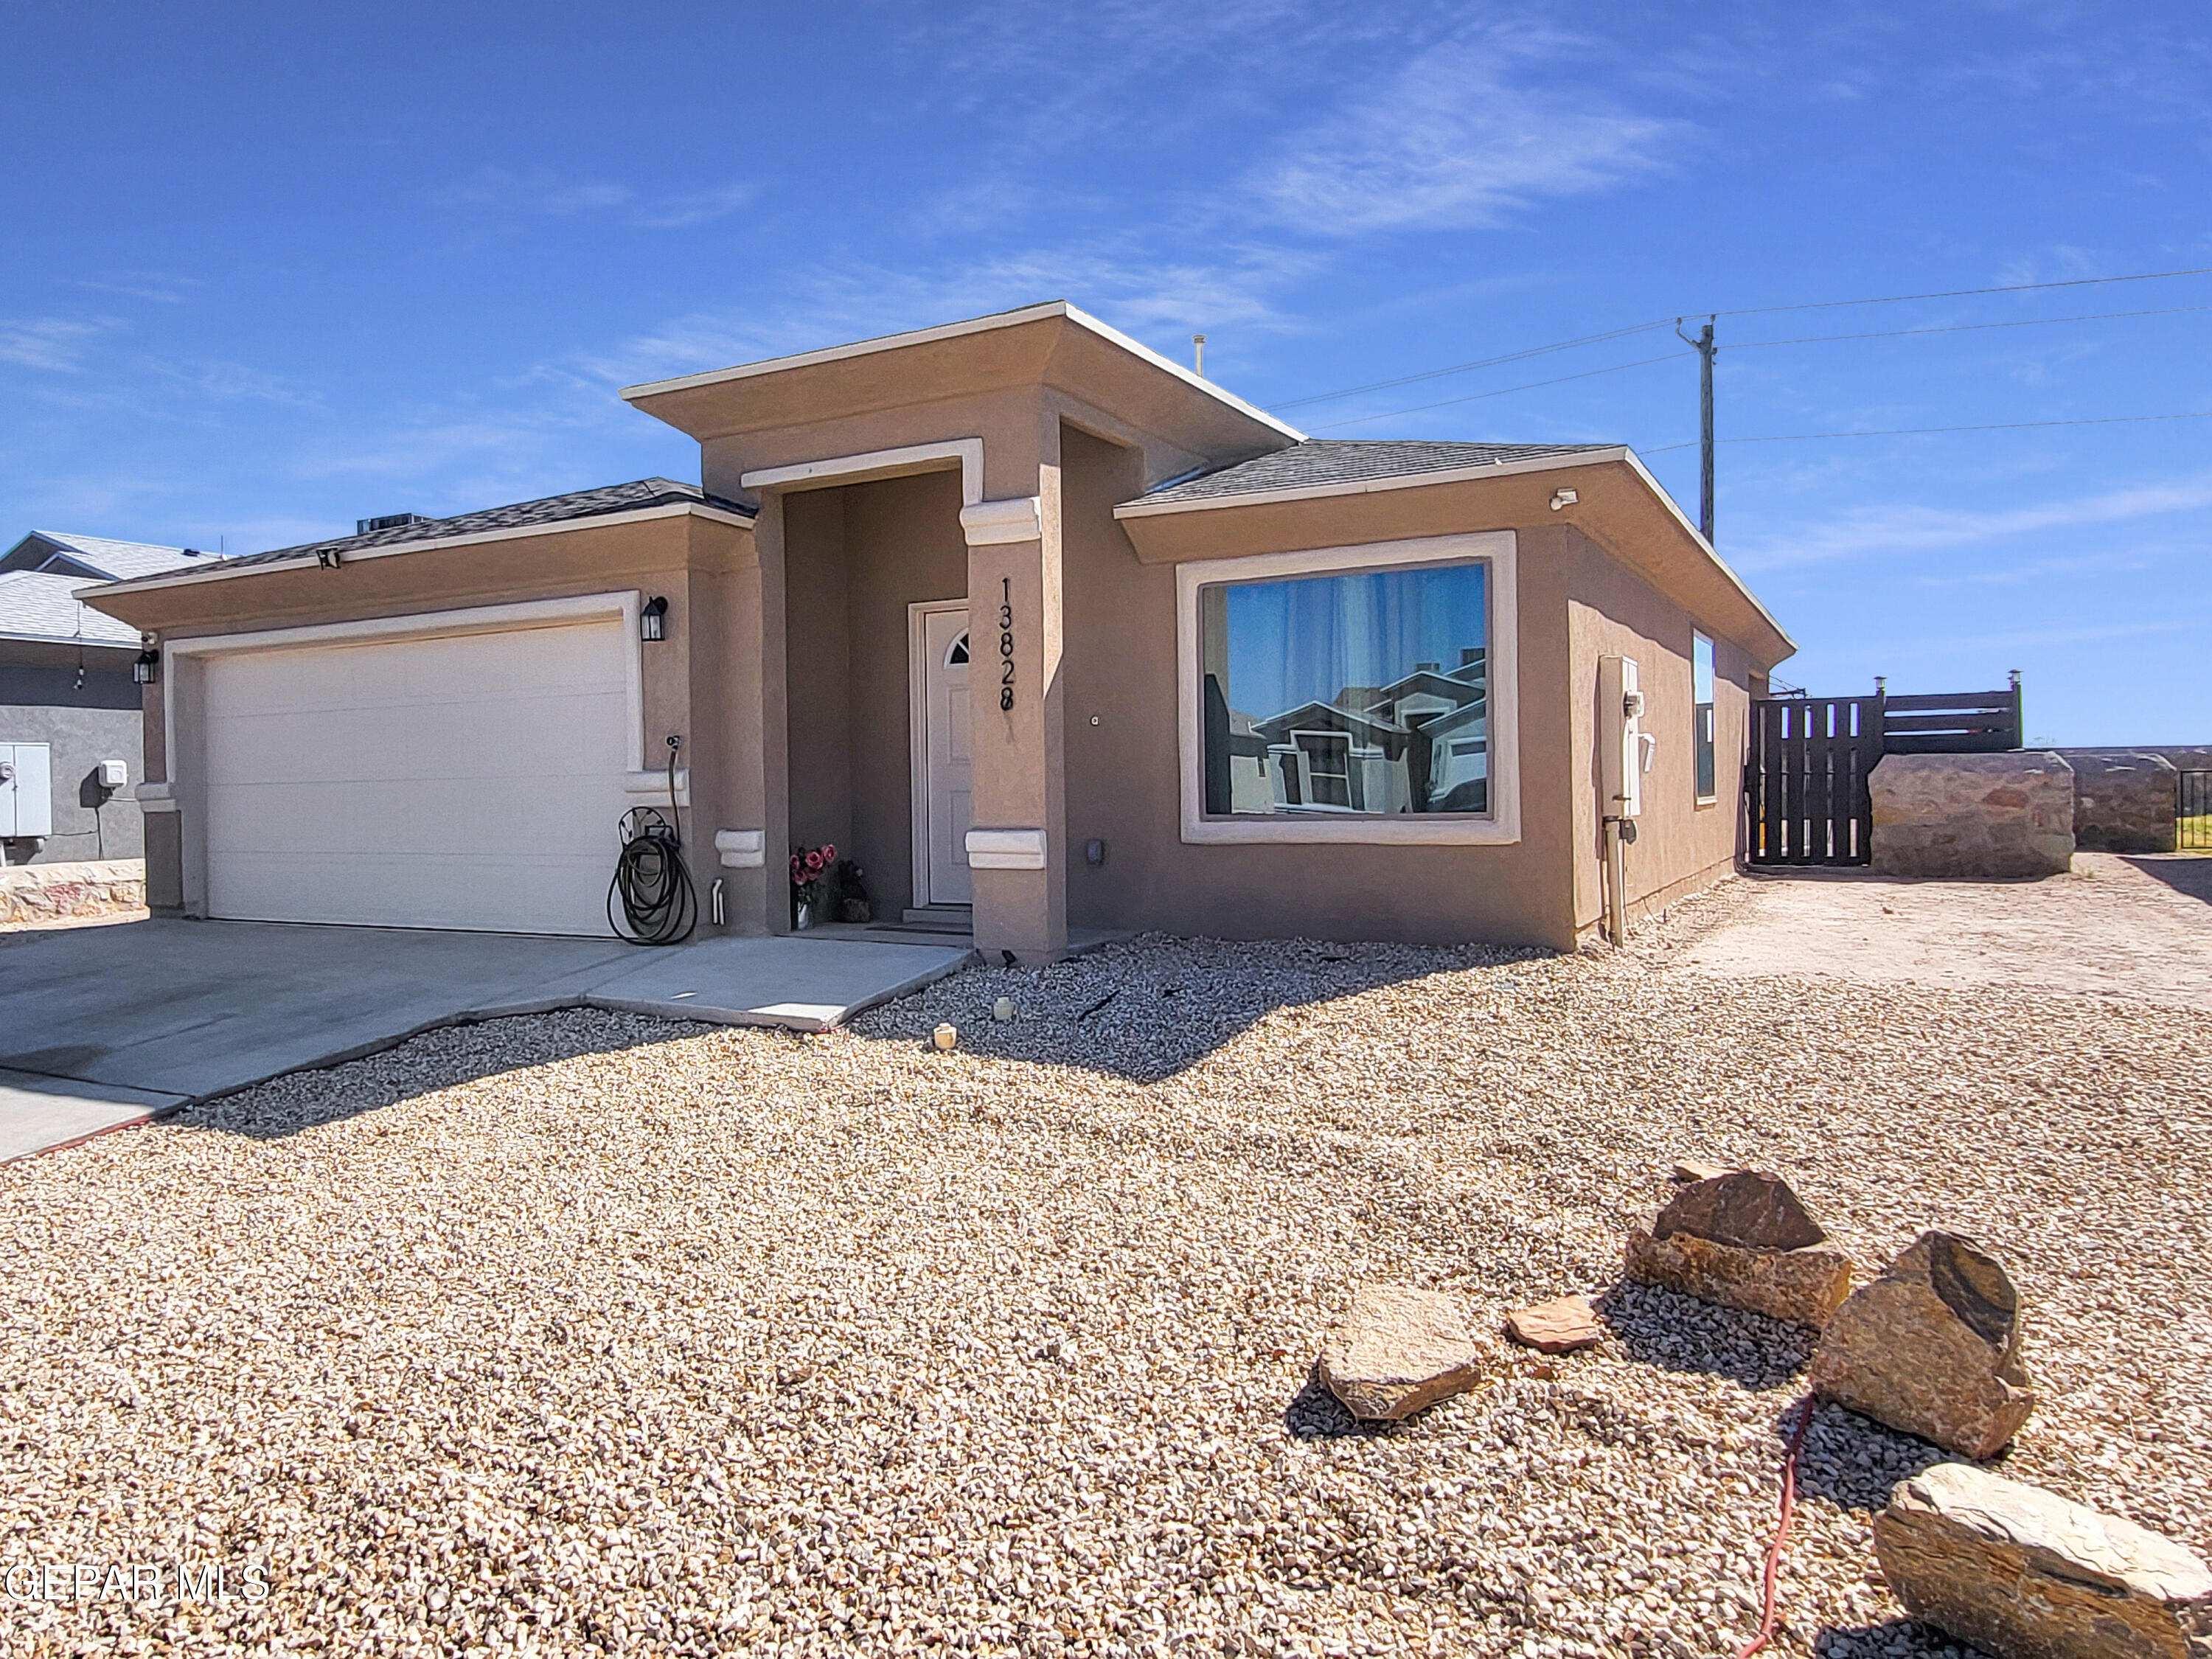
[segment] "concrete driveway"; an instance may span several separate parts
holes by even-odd
[[[152,920],[119,925],[0,935],[0,1163],[294,1071],[331,1064],[386,1048],[423,1029],[477,1018],[585,1005],[712,1022],[820,1030],[955,971],[973,958],[966,946],[804,938],[718,939],[656,951],[610,940],[354,927]]]

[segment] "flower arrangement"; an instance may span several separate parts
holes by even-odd
[[[825,895],[824,875],[836,867],[837,850],[834,843],[827,843],[817,848],[799,848],[794,851],[790,860],[791,877],[798,903],[817,915]]]

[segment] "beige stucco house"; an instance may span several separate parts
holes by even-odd
[[[1604,915],[1607,818],[1619,813],[1620,711],[1600,705],[1604,658],[1627,657],[1644,704],[1626,738],[1645,765],[1624,893],[1635,912],[1717,880],[1736,856],[1745,705],[1792,643],[1625,447],[1316,441],[1069,307],[1058,303],[629,389],[628,401],[700,441],[702,488],[655,479],[443,520],[374,524],[357,536],[97,587],[88,602],[155,637],[161,668],[145,700],[149,886],[164,914],[537,932],[600,932],[623,811],[667,801],[671,781],[708,931],[783,932],[793,925],[787,852],[829,841],[865,866],[879,919],[971,930],[979,948],[1048,960],[1080,929],[1571,945]]]

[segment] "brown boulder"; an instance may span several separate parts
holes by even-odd
[[[2189,1659],[2212,1650],[2212,1571],[2188,1549],[2138,1525],[1968,1465],[1946,1462],[1901,1482],[1872,1528],[1876,1557],[1892,1591],[1914,1618],[1984,1650],[2014,1659]]]
[[[1661,1211],[1650,1231],[1662,1241],[1683,1233],[1735,1248],[1790,1250],[1825,1243],[1826,1234],[1810,1218],[1794,1193],[1776,1174],[1740,1170],[1695,1182],[1677,1193]]]
[[[1506,1331],[1517,1342],[1548,1353],[1563,1353],[1593,1346],[1602,1340],[1605,1332],[1587,1297],[1571,1295],[1516,1310],[1507,1316]]]
[[[1845,1304],[1827,1327],[1812,1360],[1808,1382],[1816,1393],[1876,1420],[1969,1457],[1990,1458],[2008,1443],[2034,1407],[2035,1390],[2020,1355],[2021,1318],[2018,1295],[2000,1263],[1962,1238],[1931,1230]]]
[[[1323,1337],[1317,1365],[1321,1381],[1356,1417],[1370,1420],[1398,1420],[1474,1385],[1492,1351],[1470,1331],[1461,1301],[1445,1293],[1397,1286],[1370,1286],[1358,1292],[1346,1317]]]
[[[1632,1231],[1626,1248],[1626,1274],[1636,1281],[1657,1285],[1716,1304],[1819,1328],[1849,1294],[1851,1267],[1847,1256],[1820,1247],[1826,1237],[1779,1176],[1741,1170],[1717,1174],[1681,1188],[1660,1212],[1651,1229]]]

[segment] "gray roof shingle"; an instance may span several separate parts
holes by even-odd
[[[82,535],[33,530],[0,558],[0,570],[36,570],[59,559],[72,562],[92,574],[119,580],[162,573],[215,560],[190,550]]]
[[[658,477],[420,522],[391,529],[300,544],[208,562],[209,568],[227,570],[305,560],[332,550],[342,553],[512,529],[527,528],[681,503],[697,503],[751,517],[754,508],[707,494],[698,486]]]
[[[1600,444],[1526,445],[1406,440],[1340,440],[1310,439],[1270,453],[1147,492],[1136,499],[1146,506],[1403,477],[1496,463],[1506,463],[1616,447]]]
[[[73,598],[74,590],[91,585],[81,574],[26,571],[0,572],[0,635],[108,647],[137,647],[138,632],[130,625],[85,606]]]

